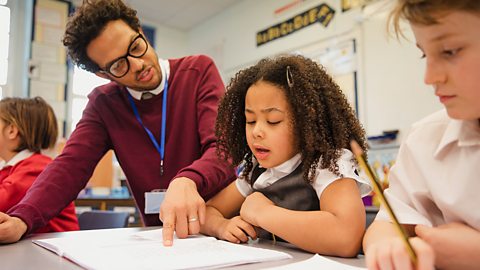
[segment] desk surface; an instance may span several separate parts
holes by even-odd
[[[21,269],[25,270],[32,269],[45,269],[56,270],[63,269],[83,269],[71,262],[47,250],[32,243],[32,239],[40,239],[58,237],[71,237],[81,235],[107,234],[120,237],[138,231],[154,229],[158,229],[160,227],[144,227],[142,228],[129,228],[100,230],[80,231],[60,233],[50,233],[33,235],[15,244],[4,245],[0,245],[0,265],[2,269]],[[253,246],[282,251],[290,254],[294,258],[286,260],[271,262],[259,263],[235,266],[227,269],[257,269],[284,265],[305,260],[313,256],[313,254],[302,251],[288,244],[280,243],[274,245],[271,241],[259,240],[248,244]],[[359,266],[364,267],[365,263],[363,258],[355,259],[349,259],[329,257],[334,260],[354,266]]]

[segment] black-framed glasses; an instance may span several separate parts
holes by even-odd
[[[126,54],[114,60],[107,65],[105,69],[102,69],[103,72],[107,72],[113,76],[117,78],[121,78],[127,74],[130,68],[130,63],[128,59],[128,55],[135,58],[139,58],[143,56],[147,52],[148,48],[148,43],[140,32],[132,41],[129,46]]]

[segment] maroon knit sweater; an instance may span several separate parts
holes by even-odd
[[[224,163],[218,160],[215,153],[216,141],[214,127],[219,99],[224,93],[224,85],[212,60],[205,56],[191,56],[185,58],[170,60],[170,74],[168,80],[167,116],[164,167],[164,175],[160,176],[160,156],[145,131],[136,119],[128,100],[126,88],[114,82],[95,88],[89,96],[89,101],[77,126],[67,142],[62,154],[53,161],[39,177],[21,202],[9,210],[8,214],[21,218],[28,226],[29,233],[43,226],[71,202],[86,185],[97,163],[109,149],[113,149],[127,179],[137,205],[141,213],[145,226],[161,225],[157,214],[144,215],[144,193],[154,189],[167,188],[171,180],[177,177],[187,177],[195,181],[200,195],[207,199],[226,186],[235,179],[234,170]],[[152,132],[158,141],[160,136],[163,96],[160,94],[148,100],[135,101],[143,122]]]

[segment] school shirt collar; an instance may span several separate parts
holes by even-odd
[[[18,163],[28,158],[34,154],[34,153],[30,151],[27,149],[26,149],[19,152],[11,159],[7,162],[8,163],[3,162],[2,170],[5,167],[10,166],[14,166]]]
[[[451,119],[448,123],[444,133],[434,155],[436,158],[450,143],[456,143],[460,147],[467,147],[471,146],[480,145],[480,125],[479,120],[459,120]]]
[[[298,167],[301,162],[301,155],[300,153],[295,155],[295,156],[281,164],[275,167],[267,169],[262,175],[264,175],[268,177],[280,178],[290,174],[292,172]]]
[[[127,89],[134,99],[140,100],[143,93],[148,92],[152,93],[153,95],[157,95],[161,93],[163,91],[165,83],[169,75],[170,71],[170,66],[168,60],[159,59],[159,63],[162,76],[162,79],[160,84],[156,89],[148,91],[138,91],[131,89],[127,87]]]

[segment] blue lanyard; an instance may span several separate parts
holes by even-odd
[[[163,165],[165,146],[166,119],[167,97],[168,85],[168,81],[169,80],[165,79],[165,85],[163,91],[162,112],[162,116],[160,146],[159,145],[151,131],[144,125],[137,108],[134,102],[133,98],[129,92],[127,91],[130,103],[133,110],[135,116],[137,120],[147,133],[155,148],[159,153],[161,158],[160,165],[160,175],[163,175]]]

